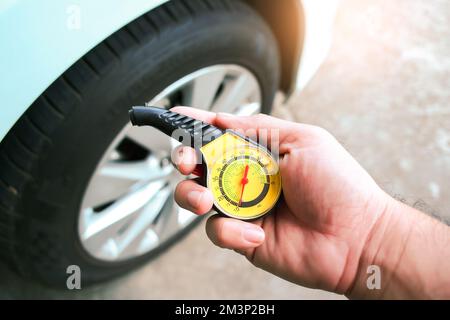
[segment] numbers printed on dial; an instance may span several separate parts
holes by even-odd
[[[265,150],[252,145],[247,144],[238,149],[230,150],[217,159],[210,170],[210,175],[207,182],[208,186],[213,192],[216,207],[225,214],[242,219],[251,219],[259,217],[263,215],[273,208],[281,192],[281,179],[279,174],[278,165],[271,155]]]

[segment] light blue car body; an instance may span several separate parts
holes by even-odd
[[[139,16],[167,0],[134,0],[130,1],[116,0],[0,0],[0,96],[1,100],[0,123],[0,138],[1,140],[18,119],[41,93],[70,66],[91,49],[111,34]]]
[[[141,15],[169,0],[0,0],[0,96],[1,100],[0,117],[0,142],[9,130],[39,95],[43,93],[47,87],[81,57],[111,34]],[[304,18],[305,36],[302,44],[301,61],[297,67],[297,76],[292,87],[300,89],[308,82],[323,60],[329,47],[331,22],[339,0],[297,0],[301,3]]]

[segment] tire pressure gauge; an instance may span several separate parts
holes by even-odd
[[[156,107],[133,107],[130,111],[130,117],[132,124],[138,126],[147,125],[155,127],[164,133],[180,140],[185,145],[193,147],[202,154],[202,170],[196,170],[197,174],[201,172],[201,179],[204,185],[211,190],[214,200],[214,206],[217,211],[231,217],[244,220],[256,219],[270,212],[280,197],[281,191],[281,179],[278,164],[270,152],[265,148],[257,143],[229,130],[224,131],[213,126],[187,116]]]

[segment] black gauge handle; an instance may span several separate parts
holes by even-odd
[[[214,126],[191,117],[157,107],[145,106],[137,106],[131,108],[129,111],[129,116],[132,124],[136,126],[152,126],[169,136],[175,138],[186,146],[197,147],[203,146],[224,134],[224,131]]]

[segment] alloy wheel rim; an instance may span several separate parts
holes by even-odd
[[[105,152],[91,178],[82,200],[78,220],[78,234],[84,249],[94,258],[105,261],[121,261],[145,254],[156,248],[174,235],[190,225],[196,219],[194,214],[177,206],[173,199],[173,193],[177,183],[185,178],[175,170],[171,164],[170,157],[173,149],[180,144],[152,127],[137,128],[127,124],[115,138]],[[255,76],[246,68],[230,64],[221,64],[203,68],[187,75],[171,84],[146,104],[166,108],[178,105],[188,105],[207,110],[245,115],[257,114],[261,109],[261,89]]]

